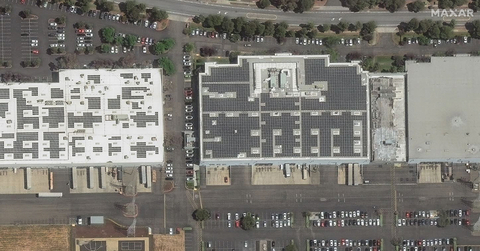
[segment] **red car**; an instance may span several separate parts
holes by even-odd
[[[470,215],[470,210],[465,210],[465,215],[468,216]]]
[[[464,225],[468,225],[466,226],[470,225],[470,221],[467,219],[464,220]]]
[[[26,1],[25,0],[21,0],[21,4],[25,4]]]
[[[83,29],[79,29],[78,28],[77,33],[83,33],[86,31]]]
[[[238,229],[240,226],[240,221],[238,220],[235,221],[235,225]]]
[[[39,51],[37,50],[32,50],[32,53],[35,54],[39,54]]]

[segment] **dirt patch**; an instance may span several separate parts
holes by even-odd
[[[156,31],[157,29],[157,31],[161,31],[167,28],[169,24],[170,19],[169,21],[169,19],[165,19],[159,22],[158,23]]]
[[[177,234],[172,235],[168,235],[158,234],[153,235],[153,243],[154,251],[184,251],[185,249],[185,240],[184,231],[182,230],[178,231],[177,229]]]
[[[173,190],[174,186],[174,183],[171,181],[165,181],[163,188],[164,193],[167,193]]]
[[[70,226],[13,226],[11,227],[0,227],[0,250],[32,251],[42,250],[57,251],[61,251],[70,250]]]

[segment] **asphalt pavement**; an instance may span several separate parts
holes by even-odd
[[[259,9],[255,7],[246,7],[235,5],[228,3],[224,5],[225,1],[220,1],[222,4],[211,1],[179,0],[164,0],[160,1],[150,0],[139,0],[138,2],[144,3],[148,6],[154,6],[168,11],[170,15],[175,15],[190,18],[196,15],[221,14],[231,17],[244,17],[253,19],[283,21],[293,25],[305,24],[311,22],[320,24],[327,23],[333,24],[337,23],[341,20],[351,22],[366,22],[374,20],[380,26],[394,27],[398,25],[402,22],[407,22],[413,18],[424,19],[442,20],[442,17],[433,17],[430,10],[423,11],[416,13],[410,12],[406,10],[402,10],[392,13],[385,10],[368,10],[360,12],[352,12],[345,8],[339,10],[338,6],[332,6],[336,8],[325,7],[323,10],[309,11],[302,13],[285,12],[278,9]],[[467,19],[462,20],[458,19],[456,24],[463,24]]]

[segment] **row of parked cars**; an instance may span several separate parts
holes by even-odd
[[[310,245],[310,247],[380,247],[382,242],[380,239],[354,240],[347,239],[335,240],[337,239],[331,240],[318,240],[314,239],[309,241]]]
[[[52,48],[65,48],[65,43],[64,45],[65,37],[65,32],[64,27],[58,27],[58,24],[55,22],[50,22],[49,25],[48,29],[57,32],[51,32],[47,35],[50,37],[54,37],[55,42],[50,44],[49,47]]]
[[[319,38],[310,39],[308,38],[299,38],[297,37],[295,41],[297,45],[323,45],[323,39]],[[341,38],[338,43],[347,46],[352,46],[355,44],[361,45],[361,39],[359,38],[353,39],[349,39]]]
[[[94,34],[93,36],[93,31],[92,29],[88,29],[81,28],[75,30],[77,37],[76,39],[77,47],[89,47],[93,46],[93,41],[92,41]]]
[[[364,219],[369,218],[369,216],[368,212],[359,210],[353,210],[349,211],[334,211],[330,212],[326,211],[323,211],[318,214],[319,219],[338,219],[336,218],[345,219],[353,219],[360,218]]]
[[[403,240],[402,243],[403,249],[406,250],[405,248],[410,247],[436,247],[453,245],[453,239],[447,238],[442,238],[444,239],[440,239],[420,240]],[[441,247],[444,248],[446,247]]]
[[[446,40],[436,39],[430,39],[428,43],[431,45],[435,46],[440,45],[443,43],[441,42],[448,44],[461,44],[459,43],[467,44],[471,41],[469,37],[465,36],[463,37],[454,38]],[[412,44],[417,44],[419,43],[419,39],[414,37],[412,38],[404,38],[405,43],[409,45]]]
[[[184,76],[186,77],[190,77],[192,73],[192,65],[191,56],[189,54],[185,54],[183,57],[183,62]]]
[[[381,225],[380,220],[379,218],[375,219],[369,218],[371,219],[351,219],[331,220],[318,220],[313,222],[313,226],[320,227],[336,227],[357,226],[379,226]]]
[[[210,38],[218,38],[227,39],[227,33],[220,33],[212,31],[206,31],[198,29],[193,29],[190,35],[193,36],[202,36]]]

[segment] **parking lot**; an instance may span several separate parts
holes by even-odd
[[[21,21],[21,55],[22,61],[30,60],[30,61],[37,57],[34,55],[39,53],[39,43],[38,20],[32,19],[25,19]]]
[[[295,221],[295,215],[289,212],[256,211],[258,212],[252,212],[256,222],[255,228],[258,230],[268,230],[286,228],[290,228],[294,227]],[[242,229],[240,223],[244,212],[214,212],[214,217],[206,221],[205,222],[205,229],[224,229],[226,228],[238,231]]]
[[[12,53],[11,28],[11,16],[1,15],[0,16],[0,58],[2,62],[4,62],[11,61]]]

